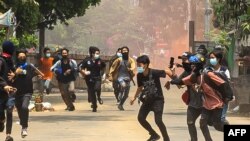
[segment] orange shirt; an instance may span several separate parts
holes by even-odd
[[[51,57],[47,58],[45,58],[44,57],[40,59],[40,69],[41,71],[44,75],[43,79],[48,79],[52,80],[53,74],[54,73],[50,71],[50,69],[53,65],[53,60],[55,60]]]

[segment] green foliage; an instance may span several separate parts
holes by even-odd
[[[17,23],[19,24],[17,30],[17,38],[21,38],[23,34],[33,34],[37,29],[42,28],[46,28],[53,29],[54,25],[56,25],[58,20],[59,21],[67,25],[69,23],[66,21],[73,17],[79,16],[83,16],[85,14],[85,10],[90,6],[94,6],[100,2],[100,0],[1,0],[0,3],[0,12],[4,12],[11,8],[12,8],[13,12],[14,12],[17,19]]]
[[[215,20],[219,25],[220,29],[224,30],[229,31],[236,29],[238,33],[236,33],[237,38],[243,38],[249,35],[250,34],[249,30],[250,16],[250,4],[249,0],[212,0],[211,2],[214,10]]]
[[[16,47],[21,48],[26,48],[37,47],[38,43],[38,38],[33,34],[24,34],[22,37],[18,38],[14,37],[10,37],[8,40],[12,41]],[[0,32],[0,44],[1,44],[7,39],[6,36],[6,31],[5,29],[1,29]]]
[[[218,32],[218,31],[213,30],[213,32],[212,30],[209,34],[210,39],[211,37],[211,41],[213,41],[216,45],[220,45],[227,48],[229,47],[232,41],[232,39],[227,32],[222,30]]]
[[[37,47],[38,45],[38,40],[37,36],[36,36],[33,34],[25,34],[20,38],[19,39],[19,47],[22,48],[28,48]]]

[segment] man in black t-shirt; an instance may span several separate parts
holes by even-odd
[[[91,103],[92,103],[91,107],[93,112],[97,112],[97,99],[99,103],[99,104],[103,104],[103,102],[101,98],[101,77],[104,72],[104,69],[106,66],[105,62],[101,60],[100,55],[100,50],[96,47],[92,47],[90,54],[90,57],[86,58],[82,64],[81,63],[80,73],[84,76],[88,89],[88,94],[90,98]]]
[[[17,61],[14,72],[9,73],[9,79],[13,81],[13,86],[18,89],[17,90],[15,96],[15,105],[17,109],[18,116],[20,120],[20,124],[22,127],[21,134],[22,138],[26,137],[28,134],[27,132],[29,115],[29,111],[28,107],[33,93],[33,85],[32,78],[37,75],[38,75],[40,79],[43,75],[42,73],[35,68],[33,64],[29,63],[27,63],[26,59],[26,55],[27,51],[25,50],[19,50],[17,53]]]
[[[161,78],[165,78],[167,74],[170,78],[171,77],[173,73],[172,72],[169,68],[165,70],[158,70],[149,68],[150,61],[148,57],[149,56],[144,55],[137,58],[137,72],[138,70],[137,79],[138,87],[136,92],[133,98],[131,99],[130,104],[133,105],[133,104],[136,99],[141,93],[144,94],[145,90],[149,89],[147,84],[149,82],[154,86],[155,92],[152,94],[156,95],[150,100],[150,103],[146,102],[143,102],[142,106],[140,108],[138,115],[138,120],[141,125],[149,132],[150,136],[151,137],[147,140],[150,141],[155,141],[159,139],[160,137],[151,126],[147,121],[146,118],[150,111],[153,111],[155,116],[155,121],[161,132],[164,141],[170,141],[166,128],[162,120],[163,111],[164,105],[164,98],[161,86],[160,79]]]

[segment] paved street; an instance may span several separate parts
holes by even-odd
[[[56,111],[52,112],[31,112],[28,133],[30,134],[23,140],[20,135],[20,127],[16,122],[18,121],[16,112],[14,113],[13,136],[16,141],[89,141],[145,141],[149,136],[147,132],[140,126],[136,119],[139,107],[137,103],[131,107],[127,101],[124,107],[126,111],[118,111],[113,94],[114,93],[104,92],[103,95],[104,105],[99,105],[97,113],[91,113],[90,104],[87,103],[86,96],[86,92],[82,92],[77,94],[77,100],[75,104],[76,108],[76,111],[70,112],[64,111],[65,106],[62,102],[60,95],[57,92],[45,97],[45,101],[51,102]],[[186,107],[181,100],[181,91],[173,87],[170,92],[165,90],[165,103],[164,116],[163,118],[168,130],[171,140],[172,141],[189,141],[189,136],[186,121]],[[233,124],[250,124],[250,118],[230,116],[228,119]],[[223,134],[210,127],[214,141],[223,141]],[[159,130],[154,121],[151,113],[148,118],[148,119],[156,131],[160,134]],[[200,141],[204,141],[203,137],[200,130],[198,122],[196,123]],[[5,140],[5,135],[1,132],[0,140]],[[131,94],[135,93],[135,88],[132,88]]]

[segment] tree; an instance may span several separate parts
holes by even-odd
[[[215,18],[214,19],[214,26],[217,27],[222,30],[229,31],[236,29],[237,32],[236,37],[238,38],[242,38],[247,37],[250,33],[250,1],[248,0],[212,0],[212,4],[214,11]]]
[[[10,8],[12,8],[15,13],[17,17],[17,21],[19,25],[17,29],[17,34],[19,37],[24,33],[29,33],[33,32],[34,33],[36,29],[39,29],[40,34],[40,53],[42,52],[41,51],[44,46],[44,33],[46,28],[49,29],[53,29],[54,25],[56,25],[58,21],[62,23],[68,25],[67,21],[73,17],[82,16],[84,15],[86,10],[90,6],[94,6],[100,2],[102,0],[70,0],[72,1],[66,0],[3,0],[0,4],[0,10],[6,10]]]

